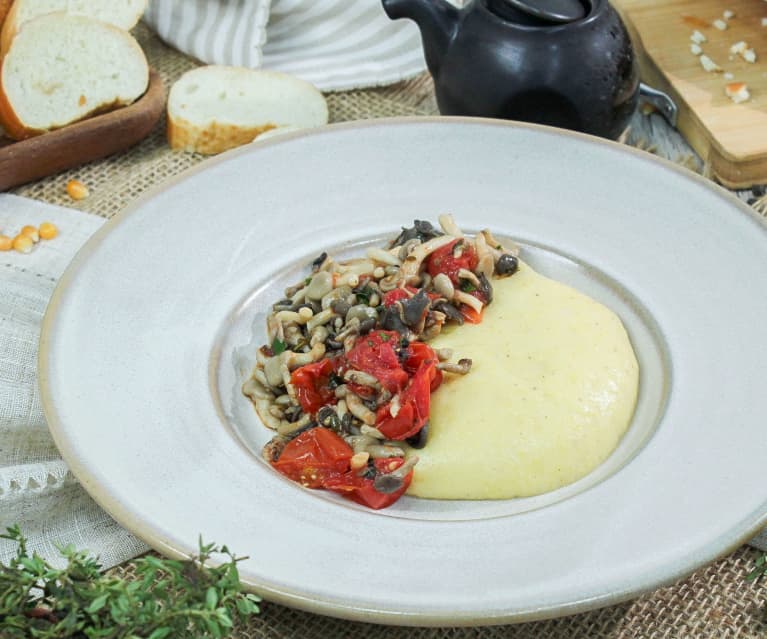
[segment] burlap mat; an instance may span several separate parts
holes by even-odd
[[[632,602],[570,617],[521,625],[478,628],[426,629],[398,628],[349,622],[314,615],[267,603],[263,607],[263,614],[235,631],[235,638],[279,638],[302,639],[345,637],[443,639],[489,637],[557,639],[574,638],[753,638],[767,635],[764,611],[767,587],[744,580],[759,552],[744,546],[734,553],[673,586],[659,589]],[[15,189],[17,194],[83,210],[108,218],[121,210],[142,192],[205,159],[198,155],[170,152],[165,141],[165,124],[162,120],[150,136],[127,152]],[[387,116],[430,115],[437,113],[429,77],[422,77],[385,88],[332,94],[328,96],[331,118],[334,122]],[[137,30],[137,35],[153,67],[159,71],[167,87],[185,71],[195,66],[196,62],[167,47],[142,25]],[[70,178],[77,178],[89,187],[91,196],[75,204],[65,193],[65,185]],[[703,173],[705,168],[678,144],[664,154]],[[634,132],[627,142],[646,147],[645,134]],[[130,576],[130,568],[119,567],[112,572]]]

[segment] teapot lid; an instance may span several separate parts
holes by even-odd
[[[489,5],[504,17],[511,18],[518,16],[520,12],[527,17],[551,24],[562,24],[577,21],[587,16],[586,8],[581,0],[496,0]]]

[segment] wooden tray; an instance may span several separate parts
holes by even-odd
[[[165,107],[165,91],[163,83],[157,71],[150,70],[149,85],[144,95],[131,105],[66,126],[60,129],[21,141],[4,140],[4,144],[0,149],[0,192],[4,190],[104,157],[132,146],[147,136],[159,119]]]
[[[643,81],[669,94],[679,107],[678,128],[698,154],[709,164],[713,177],[728,187],[739,188],[767,182],[767,27],[761,27],[761,17],[767,17],[767,3],[760,0],[613,0],[613,4],[621,13],[633,37],[637,50]],[[696,28],[709,39],[701,45],[705,53],[726,71],[734,75],[734,80],[726,80],[721,73],[708,73],[702,68],[699,59],[690,52],[690,36]],[[752,97],[747,103],[735,104],[724,94],[724,86],[729,81],[742,81],[748,84]],[[739,56],[730,61],[729,46],[742,39],[757,51],[757,62],[749,65]],[[728,21],[729,27],[723,32],[710,25],[716,18],[722,18],[724,10],[732,10],[736,15]]]

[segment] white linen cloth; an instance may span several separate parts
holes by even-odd
[[[29,540],[29,548],[61,566],[56,544],[73,544],[79,549],[88,549],[99,556],[104,567],[111,567],[146,551],[148,547],[113,521],[84,491],[62,460],[50,435],[42,411],[38,389],[36,367],[40,327],[45,310],[56,283],[76,252],[104,221],[96,216],[3,193],[0,197],[0,233],[13,236],[25,225],[50,221],[58,226],[60,233],[55,239],[40,242],[31,254],[20,254],[14,251],[0,253],[0,530],[17,523]],[[0,562],[6,563],[15,553],[16,545],[0,539]]]
[[[390,21],[385,13],[380,0],[152,0],[143,18],[167,43],[207,64],[221,64],[272,69],[297,75],[325,91],[349,89],[384,85],[412,77],[426,69],[419,34],[414,22],[407,20]]]
[[[0,253],[0,530],[18,522],[29,539],[29,547],[50,560],[58,560],[56,545],[73,543],[78,549],[86,549],[99,556],[104,567],[110,567],[142,553],[149,548],[112,520],[84,491],[61,458],[48,431],[41,407],[36,376],[36,363],[40,328],[45,309],[57,281],[76,252],[104,221],[99,217],[3,193],[0,197],[0,232],[13,235],[27,224],[38,225],[44,221],[52,221],[60,228],[60,235],[53,240],[41,242],[31,254],[24,255],[13,252]],[[15,552],[15,545],[0,539],[0,562],[6,563]],[[767,550],[767,535],[764,530],[751,544]]]

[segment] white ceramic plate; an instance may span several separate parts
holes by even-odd
[[[576,612],[623,600],[676,579],[736,547],[765,523],[764,461],[767,457],[763,376],[767,353],[767,299],[763,285],[767,233],[747,208],[725,192],[686,171],[623,146],[557,130],[481,120],[421,119],[335,126],[305,134],[291,134],[223,155],[154,191],[104,226],[79,254],[59,284],[44,322],[39,372],[46,415],[62,455],[88,491],[118,521],[160,551],[174,556],[195,551],[199,533],[250,557],[240,568],[246,583],[270,599],[315,612],[388,623],[460,625],[528,620]],[[347,251],[394,234],[400,226],[448,211],[470,232],[487,226],[522,243],[526,259],[541,271],[572,284],[614,308],[626,324],[642,368],[639,406],[627,437],[605,465],[577,484],[537,499],[488,502],[450,502],[404,499],[386,511],[371,512],[317,491],[307,491],[277,475],[252,452],[269,438],[237,390],[253,322],[262,331],[259,315],[314,256],[330,246]]]

